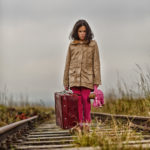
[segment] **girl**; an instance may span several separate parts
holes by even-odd
[[[102,84],[101,81],[100,62],[99,51],[97,43],[93,38],[94,36],[89,25],[86,20],[78,20],[75,24],[71,33],[70,36],[73,41],[69,44],[66,60],[64,72],[63,82],[65,90],[68,90],[69,88],[74,92],[72,93],[77,93],[79,96],[78,106],[79,120],[79,124],[76,126],[79,127],[82,131],[83,127],[83,123],[86,130],[89,131],[89,126],[91,122],[91,118],[90,113],[91,109],[91,105],[89,97],[90,92],[94,91],[94,86],[98,87],[98,86]]]

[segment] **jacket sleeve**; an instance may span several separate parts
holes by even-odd
[[[100,68],[101,66],[100,61],[99,50],[96,40],[95,42],[95,46],[94,59],[94,84],[101,85],[102,84],[101,81],[101,72]]]
[[[70,60],[71,56],[70,49],[70,45],[69,45],[66,58],[65,66],[63,79],[63,83],[64,87],[69,87],[69,72]]]

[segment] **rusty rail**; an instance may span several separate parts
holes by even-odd
[[[121,115],[114,114],[102,113],[92,112],[91,115],[92,119],[96,119],[95,118],[99,119],[103,121],[108,120],[112,120],[112,118],[117,119],[123,120],[126,121],[130,121],[130,127],[138,130],[146,131],[150,132],[150,117],[141,116],[137,116]]]
[[[30,117],[30,118],[15,122],[0,128],[0,148],[5,149],[9,149],[10,147],[10,143],[16,141],[18,137],[22,137],[22,139],[26,137],[25,136],[30,132],[31,128],[32,130],[35,126],[36,121],[37,123],[38,116],[32,116],[34,117]]]
[[[103,121],[107,119],[111,120],[112,118],[119,119],[127,121],[131,121],[133,123],[140,125],[145,125],[150,126],[150,117],[140,116],[135,116],[125,115],[121,115],[113,114],[105,113],[91,112],[91,115],[92,119],[97,118],[97,119],[101,119]]]

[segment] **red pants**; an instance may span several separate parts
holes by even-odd
[[[73,92],[74,93],[80,94],[79,95],[78,107],[79,119],[79,123],[85,122],[86,123],[90,123],[91,121],[91,117],[90,113],[91,109],[91,103],[89,97],[89,95],[91,91],[91,89],[84,87],[72,87],[70,88]],[[84,115],[84,120],[83,118]]]

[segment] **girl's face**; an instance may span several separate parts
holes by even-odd
[[[80,40],[84,40],[86,35],[86,27],[85,26],[81,26],[80,28],[79,26],[78,32],[78,36]]]

